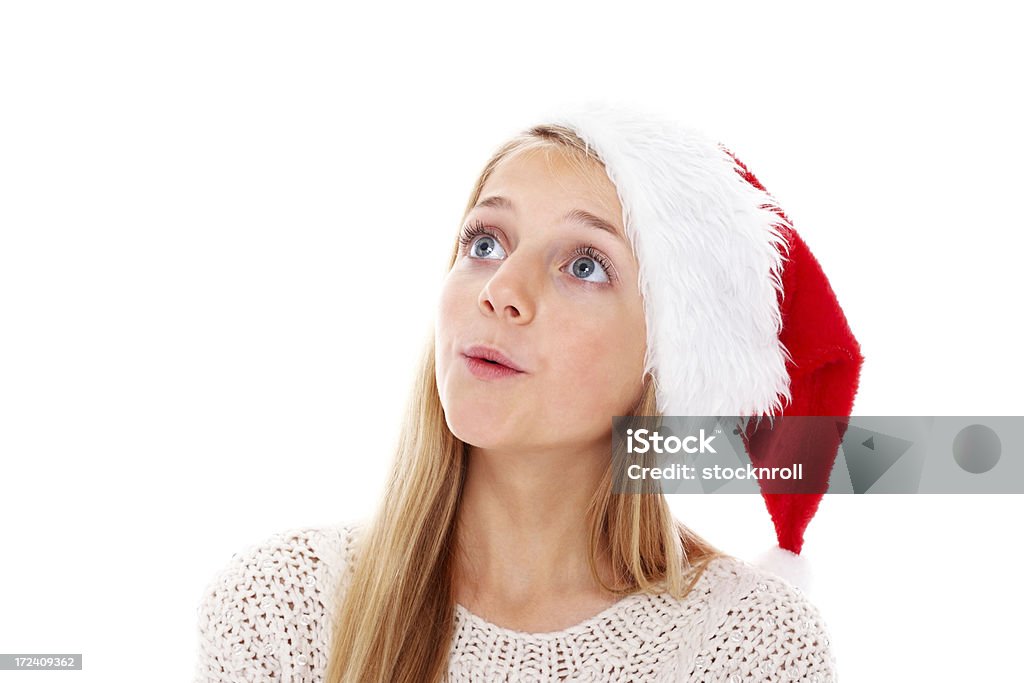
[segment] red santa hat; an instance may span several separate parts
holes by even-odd
[[[822,268],[780,207],[746,166],[727,147],[668,119],[605,103],[592,103],[546,117],[543,123],[563,125],[573,130],[603,163],[622,204],[624,225],[640,265],[639,287],[644,300],[648,343],[644,369],[654,377],[659,414],[693,416],[850,416],[864,358]],[[770,553],[757,562],[800,585],[807,581],[795,559],[802,549],[804,533],[823,496],[843,432],[833,430],[830,438],[816,440],[812,476],[823,480],[816,493],[771,493],[759,482],[782,552]],[[771,466],[800,435],[791,430],[784,436],[745,440],[753,464]]]

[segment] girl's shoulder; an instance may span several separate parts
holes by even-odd
[[[279,532],[235,552],[204,590],[199,607],[199,643],[195,682],[242,680],[249,674],[259,681],[269,676],[284,677],[286,671],[295,681],[316,680],[326,664],[326,648],[330,635],[330,619],[341,589],[349,577],[354,549],[366,522],[358,520],[326,526],[294,528]]]
[[[818,611],[803,590],[785,578],[768,569],[731,555],[725,555],[711,561],[700,580],[705,583],[707,597],[712,603],[725,607],[729,612],[738,613],[747,608],[757,613],[762,612],[778,614],[780,610],[817,615]]]
[[[835,675],[835,661],[827,625],[817,607],[801,589],[775,573],[736,557],[724,556],[710,562],[695,587],[698,599],[706,602],[707,608],[701,642],[694,651],[691,663],[694,676],[713,677],[755,667],[760,680],[787,680],[786,676],[803,680],[828,680]]]
[[[274,583],[276,594],[280,596],[280,589],[294,589],[302,586],[313,587],[320,585],[320,579],[341,578],[351,567],[357,542],[365,525],[364,520],[355,520],[324,526],[297,527],[274,533],[260,542],[246,546],[235,552],[219,573],[213,584],[235,589],[241,581],[257,585],[269,582]]]

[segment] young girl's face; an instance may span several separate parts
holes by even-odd
[[[517,154],[502,161],[487,181],[475,208],[468,214],[457,259],[444,283],[435,324],[437,384],[449,429],[464,442],[483,449],[534,450],[608,446],[612,416],[626,414],[640,397],[646,344],[645,318],[637,282],[638,267],[622,225],[622,209],[614,186],[596,162],[581,171],[556,150]],[[509,376],[492,376],[484,363],[466,358],[467,348],[479,344],[496,348],[523,371]],[[590,214],[606,224],[610,231],[589,225],[579,212]]]

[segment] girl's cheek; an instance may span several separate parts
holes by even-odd
[[[445,282],[441,292],[438,310],[439,323],[448,320],[454,320],[469,314],[473,310],[480,289],[457,275],[449,275]]]
[[[441,292],[436,313],[437,317],[437,327],[444,328],[446,323],[451,317],[454,309],[453,298],[454,291],[450,280],[446,280]]]
[[[577,377],[603,377],[617,355],[614,347],[608,345],[605,337],[601,335],[601,330],[584,325],[568,322],[566,327],[561,328],[571,332],[553,346],[558,348],[562,363],[567,372]]]

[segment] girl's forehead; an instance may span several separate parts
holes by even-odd
[[[622,209],[616,188],[599,162],[558,148],[542,147],[517,151],[500,161],[484,184],[480,196],[481,200],[492,195],[506,196],[515,201],[515,195],[528,192],[549,197],[557,196],[575,205],[585,202],[601,213],[612,223],[621,228]]]
[[[542,168],[553,174],[578,176],[589,180],[602,179],[611,184],[602,166],[596,159],[586,157],[578,152],[560,146],[544,145],[515,150],[499,162],[495,171],[502,169],[507,173],[511,169],[526,167],[535,170]]]

